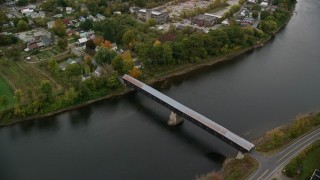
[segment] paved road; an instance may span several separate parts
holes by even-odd
[[[266,156],[262,155],[255,151],[253,151],[249,154],[252,156],[259,162],[259,168],[254,174],[249,177],[249,179],[255,180],[259,180],[272,179],[272,178],[277,176],[281,176],[281,171],[284,166],[294,157],[300,152],[308,146],[318,139],[320,139],[320,128],[319,128],[300,138],[295,141],[290,145],[275,155],[273,156]]]

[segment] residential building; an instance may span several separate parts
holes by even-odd
[[[49,29],[53,28],[53,27],[55,23],[55,21],[51,21],[47,22],[47,28]]]
[[[101,21],[106,19],[106,17],[100,14],[96,14],[96,19],[97,17],[100,21],[101,19]]]
[[[63,62],[59,64],[59,68],[62,70],[65,70],[68,65],[77,63],[80,64],[81,60],[81,58],[68,58],[68,60]]]
[[[43,29],[39,29],[35,31],[30,31],[18,33],[15,35],[20,39],[26,44],[26,48],[23,50],[26,52],[46,47],[51,45],[52,44],[52,40],[50,39],[51,33],[50,33],[46,31],[45,33]]]
[[[201,26],[208,27],[213,26],[218,18],[218,16],[212,15],[205,13],[207,14],[202,14],[194,17],[191,19],[191,23],[194,24],[198,24],[196,25],[203,27]]]
[[[66,13],[69,14],[73,13],[73,11],[74,11],[72,7],[66,7]]]
[[[169,18],[169,17],[168,13],[164,12],[156,11],[149,9],[142,9],[138,10],[137,14],[139,19],[146,21],[147,21],[152,18],[153,19],[158,23],[160,23],[161,24],[166,22]]]

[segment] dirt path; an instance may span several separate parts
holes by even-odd
[[[53,82],[55,86],[59,89],[61,89],[62,88],[60,84],[59,84],[52,78],[47,74],[33,65],[30,65],[32,68],[47,78],[52,82]]]

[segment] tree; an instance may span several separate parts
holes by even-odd
[[[155,19],[151,18],[146,22],[147,26],[152,27],[156,25],[156,23]]]
[[[38,17],[40,18],[35,18],[34,21],[37,26],[46,27],[47,27],[47,25],[48,19],[46,18],[42,18]]]
[[[124,64],[122,57],[119,55],[115,57],[112,61],[112,65],[113,69],[117,71],[119,74],[123,74],[123,70]]]
[[[105,63],[110,64],[113,58],[115,58],[116,54],[114,51],[107,48],[100,48],[96,54],[95,53],[94,59],[100,64],[101,64]]]
[[[118,87],[120,83],[119,84],[119,80],[118,80],[116,75],[114,75],[110,76],[107,80],[107,84],[108,88],[114,89]]]
[[[260,24],[261,29],[264,33],[265,32],[269,34],[273,34],[276,31],[277,27],[277,23],[273,20],[262,20]]]
[[[51,74],[55,76],[57,76],[59,73],[60,69],[58,64],[56,60],[54,59],[49,59],[47,62],[46,67]]]
[[[90,56],[89,55],[85,55],[84,60],[86,65],[87,64],[89,67],[91,65],[91,61],[92,61]]]
[[[63,20],[58,19],[60,20],[56,20],[54,24],[52,29],[57,36],[62,37],[66,35],[66,27],[62,21]]]
[[[258,11],[253,11],[252,14],[252,18],[257,19],[258,15],[259,15]]]
[[[126,45],[133,44],[135,43],[136,39],[137,32],[135,30],[129,29],[129,30],[125,32],[122,38],[122,42]]]
[[[18,48],[14,47],[14,48],[7,49],[6,53],[6,57],[9,59],[15,60],[16,61],[21,59],[21,50]]]
[[[56,0],[48,0],[44,1],[43,3],[41,3],[40,7],[45,11],[47,11],[52,12],[56,10],[56,6],[57,6]]]
[[[0,34],[0,45],[7,45],[14,44],[18,42],[18,38],[13,35],[4,35]]]
[[[17,5],[20,6],[24,6],[28,4],[28,0],[18,0]]]
[[[21,104],[21,99],[23,94],[21,89],[17,89],[15,92],[15,93],[14,97],[19,107]]]
[[[93,50],[97,47],[96,46],[93,40],[91,39],[87,41],[86,44],[86,48]]]
[[[134,66],[130,72],[129,71],[129,75],[135,78],[139,78],[140,77],[142,73],[138,68]]]
[[[23,31],[29,29],[29,25],[26,21],[22,20],[19,20],[17,26],[18,30]]]
[[[6,95],[2,95],[1,97],[0,95],[0,105],[6,108],[7,108],[8,104],[8,100]]]
[[[253,5],[251,9],[255,11],[260,11],[261,10],[261,6],[257,3]]]
[[[94,42],[96,46],[100,46],[104,41],[103,37],[97,36],[93,39],[93,43]]]
[[[82,74],[82,69],[80,65],[76,63],[72,64],[70,64],[66,67],[65,72],[68,78],[79,76]]]
[[[66,104],[69,105],[74,104],[77,98],[78,98],[78,94],[75,90],[74,88],[71,88],[67,90],[64,95],[64,98],[63,98]]]
[[[4,24],[8,22],[9,22],[9,20],[5,13],[2,11],[0,11],[0,24]]]
[[[265,20],[269,15],[270,17],[270,15],[269,11],[261,11],[260,15],[260,19],[263,20]]]
[[[89,19],[84,20],[86,21],[80,23],[80,28],[81,28],[85,30],[89,30],[93,29],[93,21]]]
[[[42,80],[40,85],[40,89],[43,94],[45,95],[45,99],[43,100],[47,101],[50,101],[51,99],[53,88],[51,83],[49,82],[51,81],[46,80]]]
[[[68,46],[68,42],[66,38],[59,38],[58,42],[58,46],[62,49],[66,49]]]

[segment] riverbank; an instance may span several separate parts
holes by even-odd
[[[240,49],[222,56],[208,58],[207,60],[195,63],[190,63],[169,68],[165,67],[167,69],[159,73],[153,74],[148,76],[144,79],[146,83],[152,85],[156,83],[160,83],[164,81],[169,78],[186,74],[196,70],[216,64],[223,61],[231,60],[238,56],[247,52],[263,46],[266,43],[278,32],[287,24],[293,11],[293,8],[290,15],[287,19],[287,21],[279,25],[278,28],[274,31],[273,35],[267,35],[261,40],[256,44],[250,47]],[[68,107],[69,108],[64,108],[54,112],[26,117],[18,118],[0,122],[0,127],[14,124],[22,121],[41,118],[50,116],[61,113],[66,111],[85,106],[92,103],[106,99],[111,98],[114,96],[119,96],[127,93],[125,92],[119,92],[115,93],[112,93],[100,98],[96,99],[90,100],[86,102]]]
[[[277,153],[289,145],[295,140],[300,137],[306,134],[307,134],[320,126],[320,114],[319,112],[317,113],[312,113],[304,115],[302,115],[297,118],[290,124],[285,125],[280,127],[278,127],[267,132],[261,137],[254,141],[254,143],[256,146],[255,150],[262,154],[267,155],[273,155]]]
[[[247,48],[241,49],[223,56],[209,58],[205,61],[200,62],[196,63],[192,63],[174,67],[169,70],[151,77],[150,76],[145,79],[146,84],[153,85],[157,83],[160,83],[164,81],[169,78],[186,74],[202,68],[214,65],[220,62],[225,61],[231,60],[236,57],[250,51],[261,47],[271,39],[271,36],[268,36],[267,38],[255,45]],[[68,111],[82,107],[99,101],[125,95],[128,91],[122,91],[120,92],[115,92],[99,98],[90,100],[84,103],[79,104],[58,110],[58,111],[37,115],[26,117],[10,119],[0,122],[0,127],[12,125],[21,122],[29,120],[38,119],[48,117]]]
[[[201,176],[196,178],[198,180],[206,180],[215,179],[220,180],[224,179],[227,180],[240,179],[244,179],[250,175],[252,173],[258,168],[259,164],[254,158],[247,154],[246,153],[242,159],[231,158],[227,158],[223,164],[223,166],[221,172],[211,172],[206,175]]]

